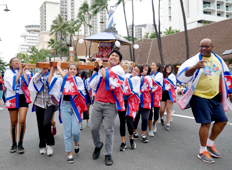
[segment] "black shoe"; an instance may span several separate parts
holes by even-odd
[[[130,139],[130,143],[131,149],[135,149],[136,148],[136,144],[134,140],[135,139]]]
[[[133,138],[135,139],[139,139],[139,134],[137,132],[133,132]]]
[[[13,153],[17,151],[17,143],[15,142],[13,142],[10,150],[10,153]]]
[[[162,126],[164,126],[164,120],[162,118],[161,121]]]
[[[80,149],[79,145],[75,145],[74,148],[75,153],[78,154],[80,150]]]
[[[93,154],[93,158],[94,160],[98,159],[98,158],[100,154],[100,152],[103,146],[103,143],[101,143],[101,145],[98,149],[96,146]]]
[[[71,164],[75,162],[74,161],[73,155],[68,155],[67,160],[67,162]]]
[[[18,153],[23,154],[24,152],[24,148],[22,144],[18,144]]]
[[[120,146],[120,151],[125,151],[125,150],[127,147],[126,143],[122,142]]]
[[[147,138],[145,135],[141,135],[142,142],[144,143],[148,143],[148,139]]]
[[[106,155],[105,158],[105,165],[110,166],[113,164],[113,159],[112,161],[111,155]]]

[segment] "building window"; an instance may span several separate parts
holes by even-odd
[[[210,15],[211,15],[211,12],[208,12],[204,11],[203,14]]]
[[[221,17],[220,16],[222,15],[218,13],[217,12],[217,16]]]
[[[171,16],[169,16],[169,22],[171,22]]]

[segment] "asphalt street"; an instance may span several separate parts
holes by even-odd
[[[83,121],[84,128],[81,132],[80,147],[81,149],[79,154],[74,156],[74,164],[68,164],[66,160],[67,154],[64,148],[63,126],[58,122],[58,112],[56,112],[55,118],[57,125],[57,133],[55,136],[55,143],[53,156],[49,157],[46,155],[40,155],[39,150],[39,140],[35,113],[31,112],[31,108],[32,104],[30,104],[26,121],[26,131],[24,141],[25,154],[12,153],[8,152],[11,146],[10,127],[10,117],[7,109],[0,110],[0,170],[39,170],[43,169],[50,170],[56,170],[60,169],[65,170],[74,169],[83,170],[100,170],[109,169],[116,170],[121,169],[132,170],[142,170],[140,169],[153,170],[155,169],[160,170],[220,170],[218,169],[228,170],[232,170],[232,116],[231,111],[227,112],[229,122],[216,141],[216,148],[222,154],[222,158],[218,159],[215,159],[215,164],[207,164],[198,159],[197,156],[199,149],[199,142],[198,131],[200,125],[195,123],[195,120],[193,119],[191,109],[189,109],[182,111],[176,103],[175,106],[175,113],[174,113],[170,131],[165,131],[165,126],[157,125],[158,130],[154,137],[148,137],[149,141],[148,143],[142,143],[141,140],[136,140],[137,147],[135,150],[131,150],[129,146],[129,139],[127,131],[126,136],[128,147],[124,152],[120,152],[119,148],[121,141],[119,131],[119,122],[118,115],[115,121],[115,130],[113,152],[112,157],[115,163],[110,167],[105,166],[104,161],[104,146],[100,156],[97,160],[92,160],[92,154],[94,150],[94,146],[89,128],[86,128],[86,121]],[[102,125],[101,132],[102,141],[104,142],[105,136],[104,130]],[[142,129],[138,128],[138,132],[140,133]]]

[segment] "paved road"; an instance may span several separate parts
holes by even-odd
[[[138,140],[136,141],[137,147],[134,151],[128,148],[124,153],[119,151],[120,140],[119,129],[119,123],[118,116],[115,122],[115,136],[113,152],[114,165],[110,167],[106,167],[104,164],[104,155],[103,157],[104,147],[98,160],[92,160],[92,152],[94,151],[94,147],[89,129],[85,127],[85,120],[83,124],[84,128],[81,133],[80,145],[81,149],[79,155],[74,155],[75,163],[73,164],[67,164],[66,159],[67,155],[64,149],[63,129],[62,124],[59,124],[58,119],[58,113],[56,113],[57,131],[55,138],[56,143],[54,147],[54,153],[52,157],[47,157],[47,155],[41,155],[39,154],[37,125],[35,113],[28,111],[27,120],[27,127],[24,141],[25,153],[21,155],[17,153],[8,153],[11,145],[10,128],[10,121],[8,111],[5,109],[0,112],[0,170],[37,170],[45,169],[50,170],[67,169],[92,169],[96,170],[113,169],[141,170],[142,169],[151,170],[155,169],[162,170],[202,170],[216,170],[220,169],[227,170],[232,170],[232,145],[232,125],[228,124],[216,142],[217,149],[221,152],[223,157],[220,159],[215,159],[216,163],[211,165],[204,163],[197,158],[199,147],[198,131],[199,127],[192,118],[192,114],[190,109],[183,111],[182,112],[176,103],[175,105],[175,113],[171,125],[171,129],[168,133],[163,126],[158,125],[158,131],[155,137],[149,137],[149,143],[145,144]],[[232,124],[232,117],[231,110],[227,114]],[[101,130],[102,138],[104,142],[104,132],[102,127]],[[128,134],[127,134],[127,141],[129,145]]]

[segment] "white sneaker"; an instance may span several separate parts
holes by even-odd
[[[167,112],[165,110],[164,115],[167,115]]]
[[[83,125],[81,125],[80,128],[80,130],[83,130]]]
[[[50,156],[53,154],[53,150],[52,146],[47,145],[47,155]]]
[[[41,155],[46,154],[46,148],[44,147],[45,148],[40,148],[40,153]]]
[[[176,113],[175,112],[175,110],[172,110],[172,114]]]
[[[152,131],[151,129],[148,133],[149,136],[154,137],[153,129]]]
[[[86,128],[89,128],[90,126],[88,122],[86,122]]]
[[[153,124],[153,132],[156,133],[157,132],[157,128],[156,124]]]
[[[0,110],[3,110],[2,106],[1,108],[0,106]]]

